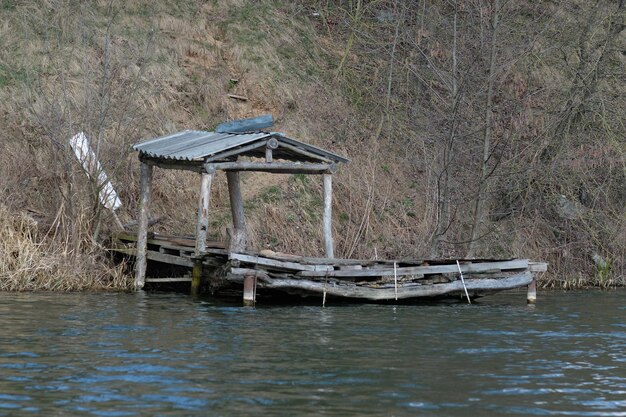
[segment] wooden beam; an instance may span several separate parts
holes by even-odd
[[[337,270],[324,272],[318,271],[303,271],[298,273],[297,276],[320,277],[366,277],[389,276],[394,276],[394,268],[382,268],[380,269],[342,270]],[[461,264],[461,269],[464,274],[469,273],[477,273],[498,270],[519,270],[528,268],[528,260],[513,260],[509,261],[495,262],[473,263]],[[449,273],[458,273],[458,268],[456,264],[448,264],[446,265],[434,265],[397,268],[395,272],[398,276],[403,275],[427,275]]]
[[[209,219],[208,214],[210,199],[210,191],[213,173],[202,174],[200,190],[200,196],[198,204],[198,215],[196,229],[195,254],[199,255],[205,252],[206,248],[206,241]]]
[[[248,263],[263,266],[272,269],[299,271],[307,271],[319,273],[322,277],[326,272],[330,271],[329,273],[333,271],[333,265],[307,265],[296,262],[282,261],[274,259],[271,259],[259,256],[248,255],[240,253],[231,253],[229,256],[230,259],[239,261],[243,263]]]
[[[146,282],[155,283],[163,283],[182,282],[190,282],[193,280],[189,277],[171,277],[169,278],[148,278],[147,277]]]
[[[205,159],[205,163],[211,162],[242,154],[256,149],[261,148],[266,146],[268,142],[267,140],[260,140],[262,141],[252,143],[246,146],[242,146],[231,150],[219,153],[213,156],[209,157]]]
[[[393,300],[397,297],[393,286],[387,288],[381,288],[353,285],[343,285],[334,281],[334,285],[328,285],[324,282],[299,279],[277,278],[272,278],[257,274],[260,288],[291,290],[299,289],[317,293],[321,295],[325,292],[329,295],[352,298],[360,298],[372,300]],[[419,285],[403,285],[398,287],[397,298],[402,299],[437,296],[452,293],[463,293],[464,289],[461,280],[445,283]],[[506,278],[496,279],[472,279],[465,282],[467,290],[474,291],[493,291],[517,288],[529,284],[533,278],[530,272],[523,272]]]
[[[332,174],[323,174],[324,207],[323,216],[323,229],[325,249],[326,258],[334,258],[334,247],[332,233]]]
[[[271,163],[261,162],[224,162],[220,163],[215,163],[207,164],[206,167],[207,171],[212,168],[217,170],[232,171],[253,171],[277,173],[288,173],[295,174],[299,173],[306,174],[317,174],[332,173],[336,171],[336,166],[333,164],[311,163],[293,163],[275,162]]]
[[[279,147],[283,148],[288,149],[298,154],[300,154],[309,158],[327,163],[331,163],[333,162],[329,159],[311,152],[305,150],[299,147],[288,144],[281,142],[279,146]]]
[[[147,253],[147,236],[149,207],[153,170],[152,166],[142,162],[140,169],[140,199],[139,222],[137,238],[137,250],[135,270],[135,277],[134,286],[136,290],[144,288],[147,265],[146,251]]]
[[[205,171],[204,165],[203,161],[185,161],[173,160],[161,158],[153,158],[146,156],[141,156],[140,161],[149,165],[158,167],[164,169],[184,170],[199,173],[201,173]]]

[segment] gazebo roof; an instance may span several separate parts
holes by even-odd
[[[240,156],[255,157],[262,158],[265,154],[265,148],[270,147],[273,151],[273,158],[296,162],[333,163],[348,162],[348,159],[334,153],[285,136],[281,133],[271,132],[221,133],[208,131],[187,130],[152,139],[133,145],[133,149],[139,151],[139,157],[143,160],[151,160],[165,162],[192,163],[226,162],[235,160]]]

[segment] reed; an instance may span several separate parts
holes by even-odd
[[[129,289],[129,282],[120,265],[114,265],[103,257],[102,249],[94,245],[83,242],[82,247],[77,251],[70,240],[61,240],[52,235],[52,229],[42,234],[38,222],[26,213],[11,213],[5,205],[0,205],[0,291],[27,291],[38,290],[61,291],[76,291],[114,289]]]

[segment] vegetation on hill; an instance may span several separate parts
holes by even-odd
[[[386,0],[305,1],[235,0],[194,2],[94,1],[86,3],[0,0],[0,215],[0,289],[46,289],[124,288],[130,280],[103,256],[107,236],[117,227],[109,212],[99,206],[97,185],[85,175],[67,142],[76,132],[85,131],[124,204],[117,214],[124,224],[137,218],[138,161],[129,146],[137,141],[185,129],[212,129],[221,121],[273,113],[278,131],[350,157],[336,177],[334,208],[337,257],[524,257],[551,262],[542,284],[560,287],[624,285],[626,264],[626,79],[626,7],[623,0],[533,2],[525,0],[453,0],[442,2]],[[251,246],[321,256],[321,182],[316,177],[252,175],[242,176]],[[193,233],[199,179],[194,174],[155,170],[153,216],[162,218],[155,230],[170,233]],[[212,201],[211,234],[224,239],[230,222],[225,178],[217,178]],[[246,96],[246,101],[229,98],[228,94]]]

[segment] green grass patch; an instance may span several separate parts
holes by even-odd
[[[9,11],[14,11],[16,8],[16,2],[13,0],[0,0],[0,10],[8,12]]]
[[[8,67],[0,64],[0,88],[26,81],[26,71],[22,68],[15,70]]]

